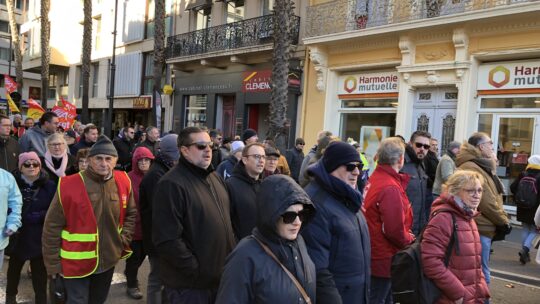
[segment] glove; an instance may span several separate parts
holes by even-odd
[[[507,223],[507,224],[499,226],[497,226],[496,230],[500,231],[500,232],[505,234],[503,235],[507,235],[510,234],[512,230],[512,225],[511,227],[510,223]]]

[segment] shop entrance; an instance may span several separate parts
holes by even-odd
[[[235,96],[231,95],[217,95],[216,120],[216,128],[222,131],[222,135],[225,137],[234,138],[235,132]]]

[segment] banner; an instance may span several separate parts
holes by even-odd
[[[6,93],[7,91],[6,95],[10,94],[15,91],[17,91],[17,84],[10,76],[5,74],[4,77],[5,87]]]
[[[52,108],[52,112],[56,113],[59,119],[59,127],[61,127],[65,130],[70,129],[77,115],[75,106],[62,98],[61,99],[60,101],[61,105],[56,105]]]
[[[368,94],[381,94],[396,93],[400,92],[398,88],[399,80],[397,72],[379,72],[375,73],[368,73],[348,75],[343,75],[338,78],[338,92],[339,98],[342,98],[350,96]]]
[[[32,99],[28,99],[27,103],[28,105],[27,117],[33,118],[35,122],[36,121],[39,120],[45,111],[36,101]]]
[[[515,62],[503,62],[481,65],[478,71],[477,90],[495,90],[518,89],[540,89],[540,61],[517,61]]]
[[[12,99],[10,95],[6,91],[6,97],[9,107],[10,112],[14,113],[16,112],[20,113],[20,112],[14,101]]]

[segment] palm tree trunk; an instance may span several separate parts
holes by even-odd
[[[22,51],[21,50],[19,34],[16,22],[15,13],[15,0],[7,0],[7,8],[11,33],[13,48],[15,56],[15,60],[16,64],[15,67],[17,87],[17,91],[20,92],[23,85],[22,55]],[[10,70],[8,74],[12,74]]]
[[[165,0],[155,0],[155,8],[154,27],[155,31],[154,40],[154,51],[153,58],[154,62],[153,69],[153,91],[154,99],[152,110],[152,120],[157,127],[161,130],[160,126],[161,124],[157,122],[156,114],[158,110],[156,106],[156,100],[157,94],[161,94],[161,81],[165,65],[164,52],[165,28]]]
[[[84,0],[83,6],[84,16],[83,31],[82,52],[82,56],[81,60],[82,64],[82,101],[82,123],[85,124],[89,122],[89,90],[90,70],[91,64],[92,42],[92,0]]]
[[[42,104],[46,106],[47,102],[49,83],[49,74],[50,52],[49,42],[50,40],[50,24],[48,16],[50,8],[50,0],[41,0],[41,6],[40,10],[41,18],[41,38],[40,36],[41,44],[41,100]]]

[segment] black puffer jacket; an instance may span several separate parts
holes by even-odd
[[[18,158],[20,151],[18,141],[10,137],[2,137],[0,140],[0,168],[1,168],[7,171],[12,172],[17,169]]]
[[[315,267],[309,256],[304,242],[300,234],[295,241],[289,241],[280,237],[276,230],[276,225],[281,215],[289,206],[300,203],[304,205],[304,209],[310,209],[314,215],[314,207],[306,193],[290,177],[282,175],[272,175],[263,180],[257,199],[257,226],[253,231],[253,235],[243,239],[227,259],[218,294],[216,304],[243,303],[305,303],[302,295],[284,271],[263,249],[253,236],[265,243],[281,262],[295,277],[306,291],[310,298],[312,303],[316,303],[315,295],[316,281]],[[310,222],[308,219],[301,227]]]
[[[514,195],[517,193],[520,180],[526,176],[537,177],[537,189],[540,189],[540,170],[534,169],[528,169],[521,173],[514,181],[510,186],[510,190]],[[517,206],[517,220],[527,224],[535,225],[534,219],[536,208],[529,209]],[[538,209],[538,202],[537,207]]]
[[[405,162],[401,172],[410,175],[410,180],[406,190],[407,195],[413,209],[413,226],[412,230],[415,235],[419,235],[420,231],[424,228],[427,223],[427,215],[429,212],[425,209],[429,207],[426,202],[428,194],[427,184],[429,179],[423,161],[417,158],[413,149],[408,144],[406,147]]]

